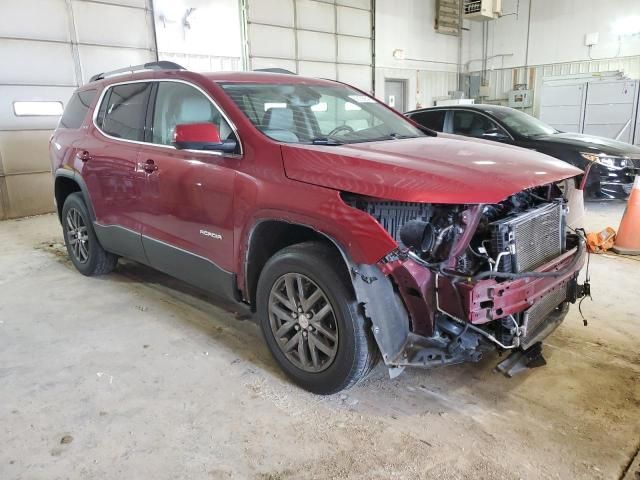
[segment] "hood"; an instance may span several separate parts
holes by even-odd
[[[538,141],[543,141],[552,144],[557,144],[574,147],[581,152],[603,153],[616,156],[627,155],[640,159],[640,148],[623,142],[607,138],[576,133],[559,133],[553,134],[536,136],[531,139]]]
[[[499,145],[438,137],[421,137],[421,138],[350,144],[338,146],[323,146],[292,144],[282,145],[282,152],[286,177],[299,181],[343,191],[396,201],[459,204],[496,203],[521,190],[557,181],[580,174],[580,170],[564,162],[536,152],[519,148],[503,147]]]

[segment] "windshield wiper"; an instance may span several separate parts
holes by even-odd
[[[392,133],[388,135],[393,139],[402,139],[415,138],[419,138],[418,136],[412,135],[403,135],[395,133]]]
[[[316,145],[338,146],[344,144],[344,142],[342,142],[330,137],[318,137],[311,140],[311,144]]]

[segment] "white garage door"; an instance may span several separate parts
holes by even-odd
[[[638,99],[638,81],[603,81],[599,82],[589,82],[585,112],[583,133],[615,139],[628,143],[633,143],[633,133],[635,125],[636,108]]]
[[[76,87],[86,82],[93,74],[125,66],[145,63],[156,59],[150,0],[2,0],[0,10],[0,128],[0,218],[21,216],[51,211],[53,194],[47,149],[49,136],[59,120],[59,114]]]
[[[372,92],[372,21],[371,0],[339,0],[331,1],[309,0],[246,0],[249,69],[256,69],[277,67],[286,69],[302,75],[340,80],[354,85],[368,92]]]
[[[540,114],[539,115],[540,119],[558,130],[566,132],[581,132],[583,127],[584,103],[586,88],[586,83],[574,83],[576,84],[544,85],[541,92]]]

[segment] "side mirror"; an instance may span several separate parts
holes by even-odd
[[[211,123],[196,123],[192,124],[180,124],[175,126],[172,144],[178,149],[183,149],[213,151],[219,151],[229,153],[235,151],[238,143],[234,140],[229,140],[222,141],[217,127]]]
[[[482,138],[490,140],[499,141],[505,141],[509,139],[509,138],[505,133],[500,130],[496,128],[485,131],[482,135]]]

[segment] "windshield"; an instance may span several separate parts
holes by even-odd
[[[226,83],[221,85],[230,97],[257,128],[274,140],[291,143],[308,143],[330,145],[419,137],[426,135],[401,116],[393,113],[376,100],[349,87],[340,85],[330,86],[291,84],[266,84]]]
[[[508,110],[497,109],[495,110],[491,110],[491,114],[501,120],[505,125],[518,134],[529,137],[533,136],[559,133],[557,130],[532,116],[517,110],[508,109]]]

